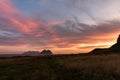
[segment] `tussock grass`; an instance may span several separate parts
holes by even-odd
[[[82,55],[73,56],[75,55],[63,56],[53,56],[35,57],[30,57],[6,58],[5,59],[3,58],[0,59],[0,80],[119,80],[120,78],[120,54],[109,54],[105,55],[88,55],[80,56]]]

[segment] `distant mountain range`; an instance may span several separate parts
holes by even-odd
[[[21,56],[21,54],[0,54],[0,57],[12,57],[17,56]]]
[[[90,52],[88,53],[91,54],[105,54],[116,53],[120,53],[120,34],[119,36],[116,43],[110,47],[108,48],[97,48],[93,50]],[[44,55],[42,56],[47,55],[52,55],[53,54],[51,50],[44,50],[40,52],[38,51],[29,51],[25,52],[22,54],[0,54],[0,57],[9,57],[22,56],[40,56]]]
[[[53,54],[51,50],[44,50],[40,52],[38,51],[31,51],[25,52],[21,55],[24,56],[34,56],[47,55],[52,55]]]
[[[104,53],[102,54],[106,53],[105,54],[109,53],[107,54],[112,53],[120,53],[120,34],[119,36],[116,43],[110,47],[108,48],[97,48],[91,51],[90,53],[93,54],[101,54]]]

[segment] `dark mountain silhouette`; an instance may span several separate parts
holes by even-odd
[[[120,34],[119,36],[116,43],[110,47],[108,48],[97,48],[90,52],[90,53],[95,54],[110,53],[120,53]]]
[[[36,51],[27,51],[29,52],[25,52],[21,55],[24,56],[39,56],[40,52]]]
[[[44,50],[39,54],[45,55],[49,55],[53,54],[52,51],[48,50]]]
[[[51,50],[44,50],[40,52],[38,51],[31,51],[25,52],[21,55],[24,56],[35,56],[48,55],[52,55],[53,54]]]
[[[117,43],[110,47],[109,50],[109,51],[114,52],[120,52],[120,34],[117,40]]]

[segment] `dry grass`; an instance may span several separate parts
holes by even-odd
[[[12,58],[0,59],[0,80],[119,80],[120,78],[120,54],[109,54],[105,55],[89,55],[83,56],[79,55],[59,56],[55,56],[37,57],[28,57]]]

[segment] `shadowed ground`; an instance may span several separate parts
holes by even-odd
[[[7,58],[0,58],[0,80],[119,80],[120,78],[120,55],[118,54],[109,54],[104,55],[69,55],[53,56],[35,57],[25,57]]]

